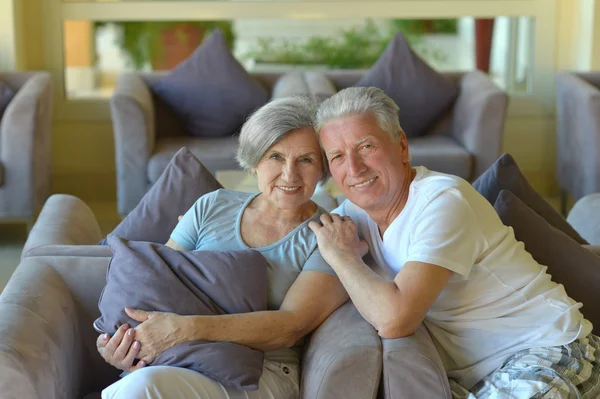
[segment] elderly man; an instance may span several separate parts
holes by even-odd
[[[314,221],[309,224],[316,234],[322,255],[336,272],[360,313],[385,339],[410,336],[423,322],[434,341],[450,380],[454,398],[600,398],[600,339],[591,334],[592,326],[579,311],[581,305],[568,297],[562,286],[552,282],[550,277],[515,238],[512,229],[504,226],[491,205],[461,178],[411,166],[407,139],[399,124],[396,104],[377,88],[349,88],[338,93],[322,103],[317,112],[316,125],[332,176],[348,199],[330,215],[322,215],[319,223]],[[367,244],[379,274],[364,263],[361,257]]]

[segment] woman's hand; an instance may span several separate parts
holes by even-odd
[[[356,226],[350,217],[346,216],[342,217],[336,214],[323,214],[320,218],[322,224],[313,221],[309,223],[309,227],[315,233],[318,243],[319,250],[325,261],[334,267],[342,266],[348,262],[359,261],[368,253],[368,246],[365,241],[359,239]]]
[[[140,310],[125,308],[126,313],[134,320],[141,322],[135,329],[135,336],[141,345],[139,352],[137,357],[148,363],[152,361],[161,353],[179,343],[186,341],[183,332],[183,317],[174,313],[160,312],[151,312]]]
[[[124,323],[116,332],[112,338],[107,334],[101,334],[97,340],[97,349],[105,361],[113,366],[123,371],[132,372],[145,366],[147,362],[141,361],[134,366],[133,364],[138,355],[140,348],[140,343],[134,340],[135,336],[135,330]]]

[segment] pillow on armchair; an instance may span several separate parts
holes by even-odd
[[[587,320],[591,321],[594,326],[594,334],[600,333],[600,301],[598,301],[598,288],[600,284],[600,257],[583,247],[563,232],[551,225],[510,191],[502,189],[493,206],[504,224],[513,228],[515,236],[518,240],[524,243],[525,248],[537,262],[548,267],[547,272],[552,276],[552,280],[563,285],[568,295],[575,300],[583,304],[582,312]]]
[[[134,327],[140,323],[128,317],[124,310],[125,307],[149,311],[173,312],[182,315],[219,315],[267,310],[267,260],[256,250],[226,251],[199,251],[181,252],[160,244],[128,241],[115,236],[109,236],[108,241],[113,253],[107,274],[107,283],[100,297],[99,304],[101,315],[93,324],[99,333],[114,334],[120,325],[126,323]],[[160,355],[148,365],[164,365],[188,368],[199,372],[228,387],[250,390],[257,389],[263,366],[264,353],[238,344],[226,342],[191,341],[176,345]]]
[[[0,82],[0,120],[1,120],[5,110],[15,94],[13,90],[5,83],[1,81]]]
[[[206,168],[187,148],[182,147],[173,157],[157,181],[144,196],[140,202],[115,229],[110,235],[114,235],[136,241],[146,241],[164,244],[168,241],[171,233],[178,223],[178,216],[183,215],[203,195],[223,187]],[[106,245],[106,239],[102,239],[99,245]]]
[[[268,92],[253,78],[248,74],[244,68],[233,56],[220,29],[215,29],[195,51],[192,55],[177,66],[166,76],[151,86],[152,91],[173,109],[183,120],[190,135],[197,137],[214,138],[231,136],[238,131],[249,114],[266,103],[269,98]]]
[[[569,236],[580,244],[588,244],[563,217],[531,186],[520,170],[513,157],[509,154],[505,153],[496,160],[496,162],[473,183],[473,187],[493,205],[502,189],[506,189],[510,191],[551,225]]]
[[[411,48],[402,33],[397,33],[390,42],[375,64],[354,86],[361,87],[368,87],[373,86],[382,90],[395,101],[399,108],[398,114],[401,126],[409,138],[419,136],[426,132],[454,102],[459,92],[456,85],[434,70],[417,55]]]

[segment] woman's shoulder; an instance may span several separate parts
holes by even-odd
[[[212,202],[224,200],[231,201],[244,201],[256,194],[250,193],[231,190],[222,188],[205,194],[200,197],[198,201]]]

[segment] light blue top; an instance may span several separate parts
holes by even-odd
[[[231,250],[250,249],[243,240],[241,234],[241,221],[243,212],[251,201],[260,193],[253,194],[221,189],[201,196],[184,216],[171,234],[171,239],[187,250]],[[318,221],[321,214],[328,212],[319,206],[317,212],[277,242],[263,248],[251,248],[260,252],[267,260],[269,267],[267,272],[268,280],[268,309],[273,310],[279,309],[288,290],[302,270],[320,271],[328,274],[335,275],[334,271],[323,259],[317,247],[317,239],[308,226],[309,221]],[[292,350],[284,348],[267,354],[269,359],[277,361],[298,361],[301,341]]]

